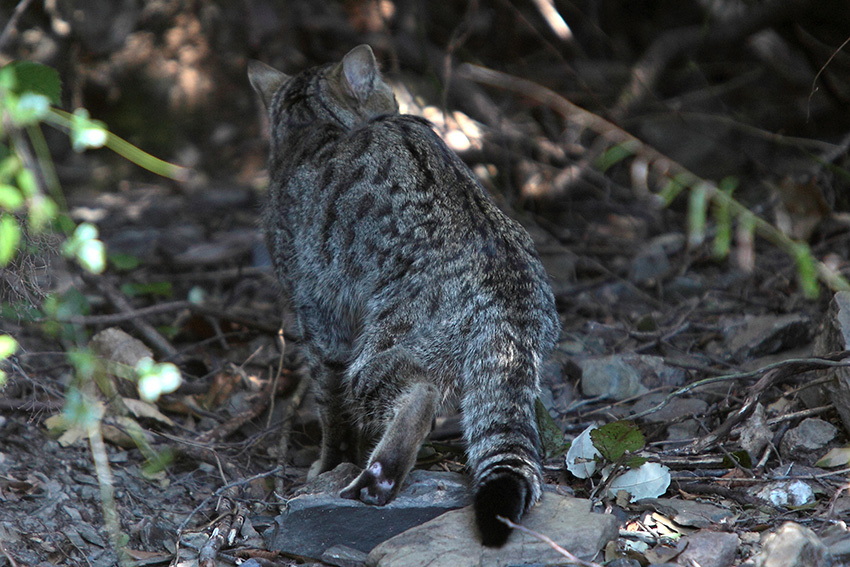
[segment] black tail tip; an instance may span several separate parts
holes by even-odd
[[[483,545],[490,547],[500,547],[504,545],[512,530],[508,525],[499,520],[497,515],[518,523],[526,509],[526,504],[528,497],[527,481],[523,478],[511,473],[497,473],[488,478],[477,490],[474,500],[474,506],[478,528],[482,538]]]

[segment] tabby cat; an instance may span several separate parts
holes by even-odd
[[[559,325],[551,288],[528,233],[494,206],[471,172],[421,117],[400,114],[392,90],[383,80],[371,48],[361,44],[337,63],[316,67],[290,77],[254,60],[249,67],[249,79],[268,109],[271,142],[269,199],[263,214],[267,241],[315,385],[323,435],[320,460],[310,469],[313,476],[349,459],[366,467],[340,495],[379,506],[396,496],[441,405],[459,402],[469,467],[474,477],[474,507],[484,545],[501,547],[511,531],[496,515],[517,521],[541,496],[540,446],[534,411],[540,365],[558,337]]]

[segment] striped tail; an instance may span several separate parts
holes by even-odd
[[[509,339],[495,341],[486,351],[485,360],[480,359],[468,369],[462,402],[464,435],[467,443],[468,464],[473,473],[474,505],[477,523],[484,546],[501,547],[510,535],[511,528],[496,518],[500,516],[518,523],[524,514],[539,499],[542,491],[542,478],[540,462],[540,442],[536,422],[534,404],[538,391],[538,363],[530,349],[525,349]]]

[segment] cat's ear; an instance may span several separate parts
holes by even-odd
[[[249,60],[248,65],[248,76],[251,84],[255,91],[261,96],[266,107],[268,108],[272,101],[273,96],[280,86],[290,79],[289,76],[259,61],[253,60]]]
[[[367,101],[381,80],[379,67],[370,45],[363,44],[352,49],[342,60],[343,76],[352,95],[361,102]]]

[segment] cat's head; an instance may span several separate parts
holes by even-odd
[[[312,68],[292,76],[287,75],[258,61],[249,61],[248,76],[253,87],[261,96],[273,121],[280,118],[283,113],[287,113],[297,121],[308,120],[323,120],[334,121],[347,128],[351,128],[376,116],[398,113],[398,104],[390,87],[383,80],[375,57],[370,47],[364,44],[354,48],[338,63]]]

